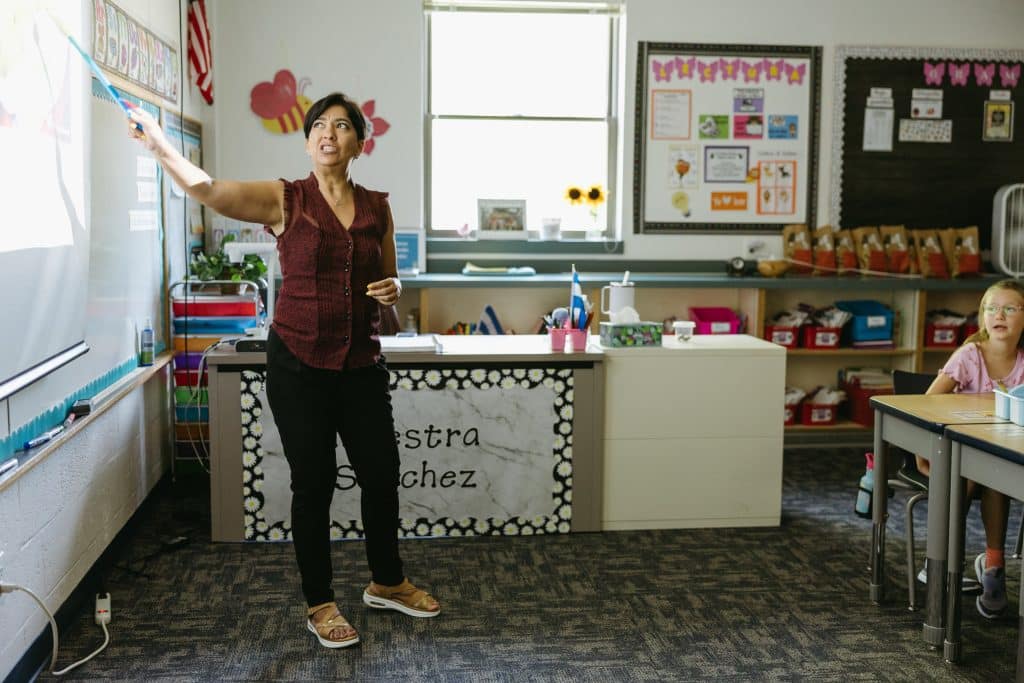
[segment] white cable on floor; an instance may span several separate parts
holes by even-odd
[[[89,661],[105,649],[110,641],[110,636],[105,622],[99,622],[105,636],[103,644],[91,654],[57,672],[56,667],[59,645],[57,624],[53,615],[43,602],[32,590],[16,584],[0,584],[0,593],[8,593],[19,590],[28,594],[42,609],[46,614],[49,620],[53,639],[50,672],[56,676],[61,676]]]

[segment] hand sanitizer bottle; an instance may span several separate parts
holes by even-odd
[[[152,328],[151,319],[147,318],[144,327],[141,331],[140,336],[140,366],[149,366],[153,365],[154,359],[154,332]]]
[[[872,501],[874,477],[873,468],[873,453],[866,453],[866,470],[864,475],[860,478],[859,487],[855,508],[856,513],[859,517],[870,518],[872,514]]]

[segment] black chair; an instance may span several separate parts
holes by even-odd
[[[905,504],[905,533],[908,601],[910,611],[916,611],[916,574],[913,512],[914,508],[920,501],[928,498],[928,478],[918,471],[914,454],[895,447],[890,447],[890,454],[903,453],[903,462],[895,477],[887,481],[890,490],[902,490],[911,493]],[[898,370],[893,370],[893,382],[894,394],[925,394],[936,375]],[[890,462],[896,461],[894,457],[889,457]]]

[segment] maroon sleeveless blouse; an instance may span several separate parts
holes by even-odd
[[[284,182],[285,231],[276,239],[282,276],[272,327],[287,347],[300,361],[312,367],[337,370],[373,365],[380,357],[379,329],[380,317],[378,302],[365,294],[368,284],[384,278],[381,261],[382,240],[387,230],[387,193],[368,190],[354,184],[355,215],[351,226],[346,230],[320,192],[315,174],[304,179]]]

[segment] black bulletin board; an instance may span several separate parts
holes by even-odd
[[[978,226],[983,249],[989,248],[994,194],[1003,185],[1024,180],[1024,73],[1024,50],[969,50],[965,49],[841,47],[837,49],[833,147],[832,220],[836,226],[851,228],[863,225],[902,224],[910,228],[930,228]],[[911,110],[914,88],[942,91],[940,119],[952,122],[950,142],[900,141],[900,120],[913,119]],[[864,151],[865,114],[873,88],[891,89],[893,116],[892,151]],[[993,91],[1008,91],[1013,114],[1008,130],[1010,139],[984,140],[986,103],[992,101]]]

